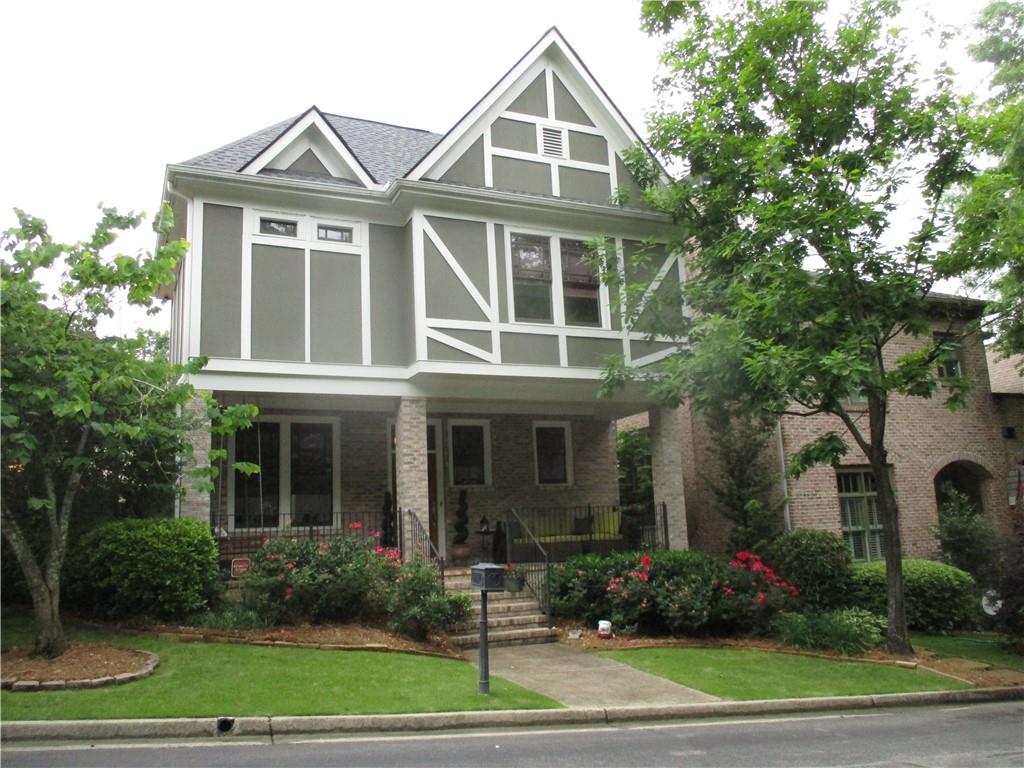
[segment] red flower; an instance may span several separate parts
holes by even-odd
[[[722,589],[723,593],[728,596],[734,596],[735,592],[732,588],[727,586]]]
[[[347,526],[351,530],[359,530],[363,528],[363,523],[360,521],[354,521]]]
[[[736,553],[735,559],[743,562],[747,561],[751,559],[757,558],[757,556],[747,551]]]
[[[641,568],[645,570],[649,569],[651,565],[652,561],[651,557],[645,554],[641,556],[640,561]]]
[[[758,592],[757,597],[757,601],[760,606],[765,606],[766,602],[766,596],[764,592]]]
[[[379,555],[384,553],[385,552],[385,548],[381,545],[378,544],[375,548],[375,553]]]
[[[328,550],[330,546],[328,542],[321,542],[319,545],[319,549],[322,551],[326,551]]]
[[[294,589],[294,588],[290,586],[288,587],[287,587],[285,592],[284,599],[287,600],[291,599],[292,595],[293,595]]]
[[[641,571],[634,571],[627,574],[631,577],[647,582],[649,579],[649,574],[645,572]]]

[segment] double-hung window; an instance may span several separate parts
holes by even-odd
[[[935,334],[934,338],[935,344],[942,344],[947,347],[940,355],[937,360],[938,375],[940,379],[950,379],[962,376],[963,370],[960,346],[953,336],[946,334]]]
[[[546,323],[553,323],[551,238],[546,236],[512,233],[510,238],[511,246],[512,275],[515,319],[519,321]]]
[[[586,244],[582,241],[562,238],[560,242],[565,319],[566,324],[599,327],[601,323],[600,300],[600,282],[586,262],[585,257],[588,251]]]
[[[451,419],[449,423],[450,468],[451,472],[450,479],[452,486],[482,486],[491,484],[490,447],[490,431],[489,422],[481,420]]]
[[[855,561],[877,560],[884,559],[882,530],[877,511],[875,478],[870,468],[837,468],[837,481],[840,506],[842,533]]]
[[[534,422],[533,427],[535,462],[535,480],[538,485],[573,485],[571,425],[567,422]]]

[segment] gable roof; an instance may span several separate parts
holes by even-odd
[[[364,167],[377,182],[385,185],[402,176],[418,162],[441,139],[440,135],[424,130],[326,113],[320,113]],[[267,127],[240,139],[186,161],[181,165],[220,171],[240,171],[289,129],[303,115],[298,115]],[[307,175],[297,171],[272,173],[276,175],[304,179]],[[351,185],[347,180],[318,177],[317,181]]]

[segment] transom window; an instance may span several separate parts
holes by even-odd
[[[298,221],[283,219],[260,217],[259,232],[263,234],[290,237],[294,238],[298,236]]]
[[[353,229],[350,227],[346,227],[322,224],[317,224],[317,236],[318,240],[342,243],[353,243]]]
[[[560,239],[560,247],[562,266],[562,276],[566,325],[601,326],[600,302],[600,282],[585,260],[588,250],[586,243],[578,240]]]
[[[884,558],[882,529],[878,517],[875,480],[871,470],[864,468],[842,468],[836,470],[843,536],[855,561],[879,560]]]
[[[573,484],[571,428],[568,422],[535,422],[533,428],[535,463],[535,480],[538,485],[569,485]]]
[[[515,319],[519,321],[553,323],[552,304],[552,283],[551,238],[543,236],[512,233],[511,238],[512,272]]]
[[[450,466],[450,480],[452,486],[476,486],[491,485],[490,428],[488,421],[454,419],[449,421],[449,440],[451,461]]]

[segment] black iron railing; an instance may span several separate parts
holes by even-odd
[[[510,509],[507,516],[505,528],[509,535],[506,535],[507,563],[523,575],[526,587],[532,592],[546,615],[551,615],[550,595],[550,558],[548,552],[532,532],[529,526],[515,509]]]
[[[558,562],[578,554],[605,553],[646,549],[662,549],[668,546],[666,505],[662,503],[645,505],[583,505],[567,507],[517,508],[515,519],[510,519],[506,531],[510,561],[521,562],[532,553],[535,542],[547,551],[552,561]]]
[[[385,516],[390,513],[381,510],[372,512],[344,512],[314,520],[284,515],[264,520],[262,525],[240,525],[232,518],[223,516],[212,521],[211,528],[218,545],[222,559],[251,556],[263,545],[275,539],[286,538],[295,540],[323,542],[346,536],[380,536]]]
[[[399,520],[405,523],[399,526],[401,552],[404,560],[411,560],[418,559],[428,562],[433,562],[438,570],[440,580],[443,590],[445,577],[445,560],[441,555],[418,516],[410,509],[406,509],[403,514],[400,510]]]

